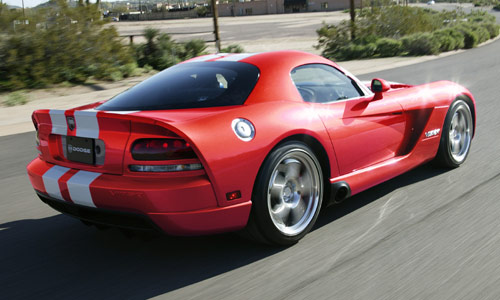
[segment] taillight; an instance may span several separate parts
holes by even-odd
[[[34,113],[33,113],[31,117],[32,119],[32,121],[34,125],[36,131],[38,131],[38,124],[35,118]]]
[[[196,155],[188,143],[184,140],[180,139],[140,139],[135,141],[131,150],[132,156],[135,160],[144,161],[176,160],[183,159],[189,159],[196,158]]]
[[[199,170],[203,169],[203,166],[199,163],[194,163],[192,164],[188,164],[166,165],[130,165],[129,167],[130,171],[135,172],[169,172],[192,171]]]
[[[34,114],[32,114],[32,121],[36,131],[35,135],[35,139],[36,145],[37,150],[39,150],[40,143],[39,139],[38,124],[35,118]]]

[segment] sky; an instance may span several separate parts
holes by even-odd
[[[49,1],[47,0],[24,0],[24,6],[27,7],[33,7],[38,5],[41,3]],[[22,7],[22,0],[2,0],[4,4],[5,3],[11,5]]]
[[[47,2],[49,1],[47,0],[24,0],[24,5],[26,8],[29,7],[34,7],[42,3]],[[22,0],[0,0],[1,1],[4,3],[11,5],[22,7]],[[90,2],[95,3],[95,0],[91,0]]]

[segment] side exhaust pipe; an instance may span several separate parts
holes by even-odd
[[[340,182],[335,182],[331,184],[331,194],[330,203],[333,204],[337,204],[342,202],[351,196],[351,191],[350,187],[348,183],[344,181],[338,181]]]

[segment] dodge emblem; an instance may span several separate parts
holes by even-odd
[[[67,118],[67,122],[68,126],[71,131],[74,130],[75,126],[75,121],[74,117],[68,116]]]

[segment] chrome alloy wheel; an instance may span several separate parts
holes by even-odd
[[[306,151],[299,149],[291,149],[283,155],[281,159],[274,169],[271,175],[268,187],[267,198],[268,209],[273,223],[282,234],[289,236],[294,236],[299,234],[307,228],[316,214],[321,200],[323,185],[321,172],[317,164]]]
[[[449,147],[450,153],[454,160],[458,162],[462,162],[466,157],[470,147],[472,136],[472,121],[471,112],[465,104],[459,106],[456,110],[452,118],[449,130]]]

